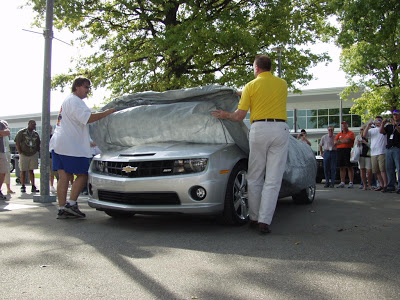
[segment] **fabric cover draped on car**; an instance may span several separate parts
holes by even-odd
[[[150,91],[126,95],[115,99],[101,109],[115,108],[119,111],[90,125],[90,136],[103,152],[120,147],[124,148],[143,144],[169,142],[216,143],[236,143],[245,153],[249,152],[247,135],[249,130],[243,122],[234,122],[227,120],[218,120],[211,115],[211,111],[218,109],[233,111],[237,108],[239,98],[234,89],[221,86],[214,85],[210,86],[162,92],[154,92]]]
[[[248,129],[244,122],[235,122],[228,120],[219,120],[210,115],[212,110],[219,109],[233,112],[237,108],[239,97],[234,89],[216,85],[163,92],[144,92],[123,96],[115,99],[102,108],[104,110],[110,108],[117,108],[117,112],[90,125],[90,136],[103,152],[145,144],[173,142],[206,143],[236,143],[245,153],[249,154]],[[290,136],[288,157],[280,193],[280,197],[284,197],[315,184],[317,166],[313,151],[309,145]]]

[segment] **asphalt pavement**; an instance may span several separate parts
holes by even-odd
[[[400,194],[358,190],[358,186],[352,189],[324,188],[322,183],[317,185],[316,199],[312,205],[295,205],[289,197],[279,201],[270,234],[262,236],[248,226],[232,227],[219,224],[213,216],[153,216],[137,215],[130,219],[120,220],[112,218],[87,206],[87,197],[81,196],[79,200],[81,210],[87,214],[86,219],[56,220],[57,203],[35,203],[28,185],[26,194],[21,194],[12,177],[14,193],[8,201],[0,201],[0,249],[1,253],[0,270],[1,299],[362,299],[400,299]]]

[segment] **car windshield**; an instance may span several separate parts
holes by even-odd
[[[218,109],[233,111],[237,106],[239,98],[233,89],[216,86],[170,91],[162,93],[152,92],[139,93],[117,98],[102,109],[116,108],[118,112],[90,125],[90,133],[92,138],[103,152],[116,147],[129,147],[146,144],[174,142],[201,143],[242,143],[246,149],[247,143],[247,128],[243,122],[237,122],[223,121],[215,118],[211,115],[211,111]]]

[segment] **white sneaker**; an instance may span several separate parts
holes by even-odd
[[[56,193],[56,189],[52,186],[50,187],[50,191],[53,195],[54,194]]]
[[[345,184],[342,182],[335,188],[344,188]]]
[[[348,188],[353,188],[353,182],[350,182],[348,186]]]

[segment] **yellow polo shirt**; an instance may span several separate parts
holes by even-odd
[[[287,113],[286,109],[287,97],[288,94],[286,81],[271,74],[271,72],[264,72],[260,74],[253,80],[247,83],[242,93],[240,101],[238,105],[238,109],[248,111],[250,108],[250,122],[253,123],[253,120],[266,119],[280,119],[287,120]]]

